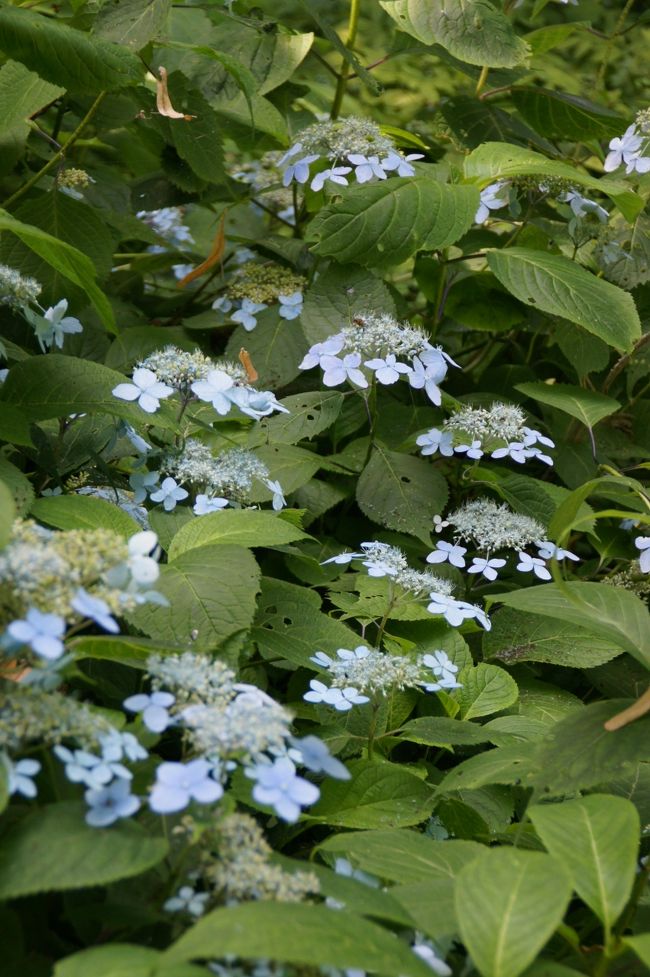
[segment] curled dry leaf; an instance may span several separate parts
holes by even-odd
[[[167,83],[167,71],[163,66],[159,66],[159,80],[156,81],[156,102],[157,110],[159,114],[172,119],[182,119],[186,121],[191,121],[195,116],[191,115],[187,115],[174,109],[168,92]]]
[[[211,251],[207,258],[176,283],[178,288],[183,288],[192,281],[199,277],[209,270],[222,260],[225,246],[225,232],[224,228],[226,212],[224,209],[220,220]]]
[[[246,349],[242,347],[239,353],[239,359],[246,372],[247,380],[252,383],[258,380],[259,376],[252,362],[250,355]]]

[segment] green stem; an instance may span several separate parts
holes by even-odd
[[[62,161],[70,147],[76,142],[87,125],[92,120],[107,92],[100,92],[85,116],[66,142],[50,160],[20,188],[2,204],[3,208],[7,209],[39,182],[41,178]]]
[[[333,103],[330,115],[332,120],[336,119],[340,113],[341,107],[347,84],[350,68],[348,61],[343,59],[341,69],[339,74]],[[360,10],[360,4],[361,0],[350,0],[350,10],[348,32],[346,43],[346,47],[352,49],[355,43],[358,29]]]
[[[487,79],[489,71],[489,66],[484,65],[481,70],[476,86],[475,91],[476,96],[480,95],[483,88]]]
[[[379,703],[375,700],[372,704],[372,716],[368,731],[368,759],[371,760],[373,759],[375,735],[379,708]]]

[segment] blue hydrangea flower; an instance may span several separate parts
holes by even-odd
[[[85,818],[87,824],[94,827],[106,827],[123,818],[127,818],[136,813],[140,806],[140,800],[135,796],[131,794],[131,785],[128,779],[117,778],[110,785],[97,789],[87,789],[84,796],[89,808]]]
[[[119,633],[119,625],[111,615],[109,606],[105,601],[90,594],[83,588],[79,588],[71,602],[71,607],[83,617],[93,620],[98,626],[107,631],[114,634]]]
[[[39,655],[50,660],[58,659],[63,653],[64,647],[62,639],[65,631],[65,620],[58,615],[42,612],[32,607],[27,612],[25,619],[16,620],[9,625],[7,630],[11,638],[23,644],[27,644]]]

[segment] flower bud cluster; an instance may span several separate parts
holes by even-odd
[[[455,453],[464,455],[476,461],[488,453],[494,460],[508,457],[521,465],[532,458],[551,465],[553,460],[537,445],[554,448],[554,442],[537,431],[526,426],[524,412],[518,406],[496,402],[488,408],[463,406],[444,421],[441,429],[433,428],[415,440],[424,455],[432,455],[438,452],[444,456],[450,457]]]
[[[257,316],[275,302],[279,302],[279,316],[290,321],[302,313],[303,291],[307,281],[304,277],[275,262],[260,263],[247,261],[236,271],[225,294],[214,301],[211,307],[229,316],[232,321],[242,325],[246,331],[252,331],[257,325]]]
[[[4,264],[0,264],[0,305],[25,306],[36,302],[42,290],[42,285],[35,279],[21,275],[18,271]]]
[[[323,370],[323,383],[329,387],[338,386],[347,381],[362,389],[367,388],[372,377],[381,385],[392,385],[402,376],[406,377],[411,387],[424,390],[434,404],[441,405],[441,395],[439,385],[446,376],[449,364],[456,365],[442,348],[432,346],[423,331],[395,319],[388,314],[379,312],[363,312],[354,317],[352,323],[324,341],[313,345],[300,364],[300,369],[309,369],[318,366]]]

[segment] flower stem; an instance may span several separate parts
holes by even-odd
[[[330,115],[331,119],[334,120],[339,116],[347,84],[350,68],[348,61],[344,57],[338,79],[334,99]],[[346,47],[352,49],[356,39],[358,28],[361,0],[351,0],[350,7],[348,34],[346,42]]]
[[[80,136],[85,128],[95,115],[107,93],[100,92],[83,119],[66,142],[50,160],[20,188],[3,203],[3,208],[7,209],[38,183],[40,179],[63,160],[67,152]]]

